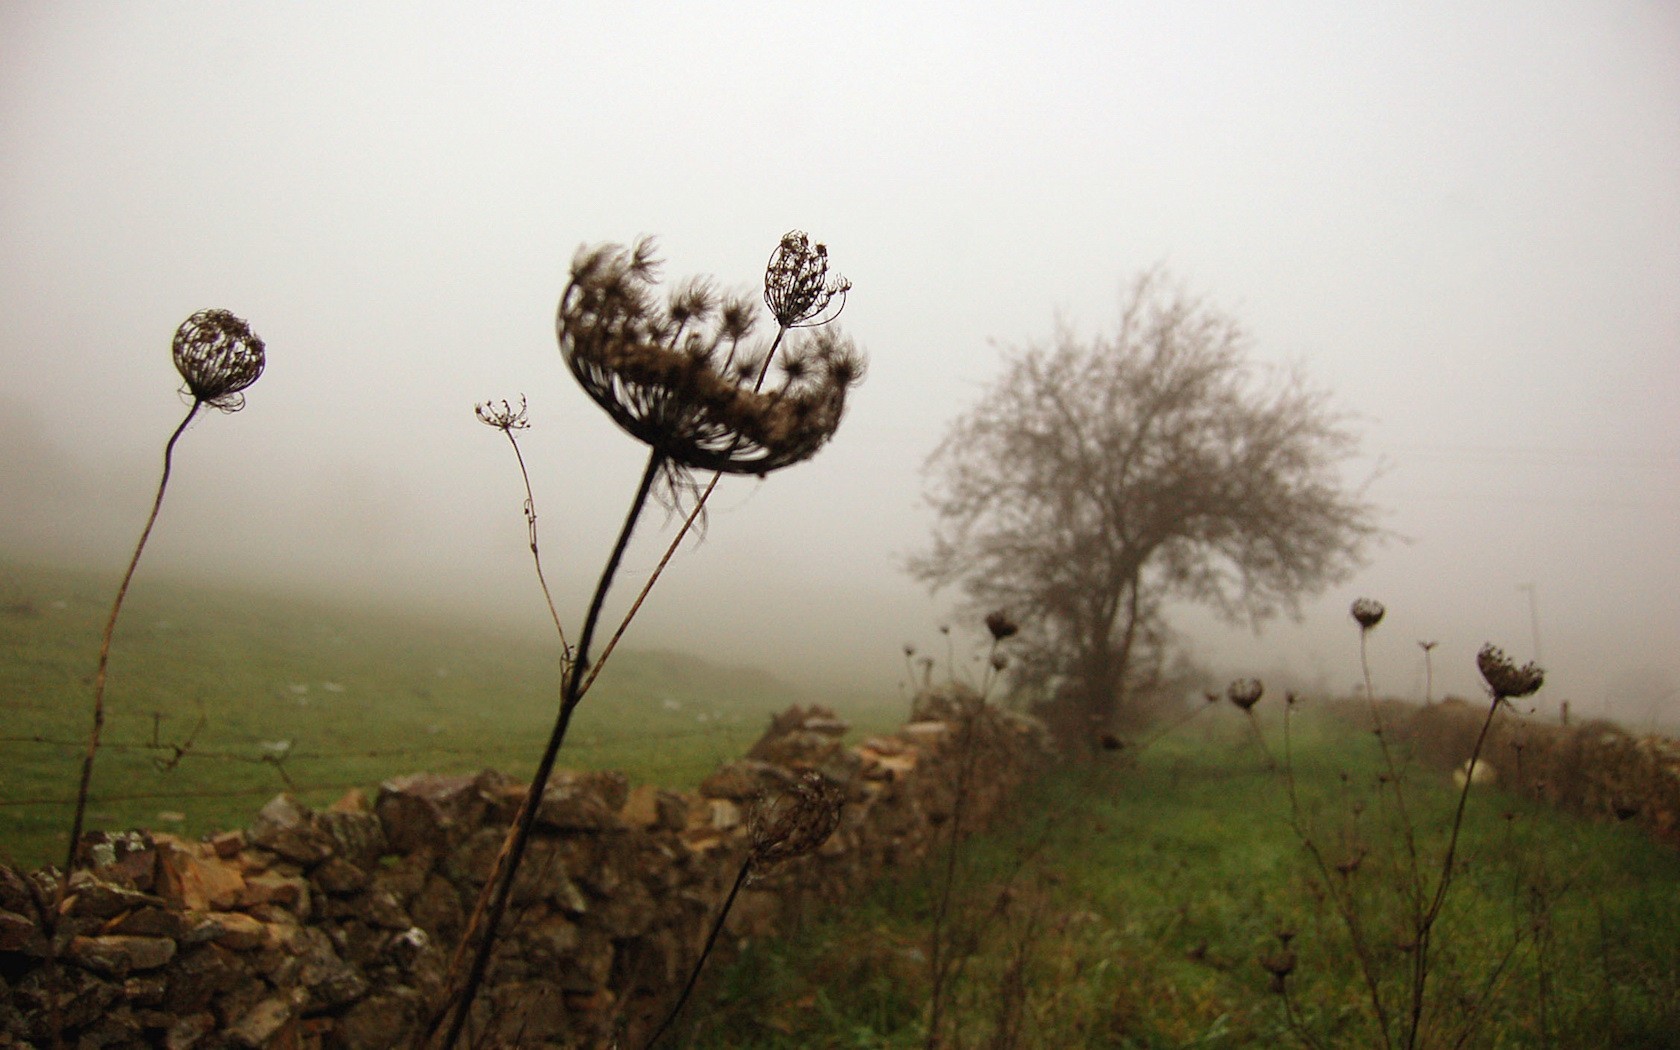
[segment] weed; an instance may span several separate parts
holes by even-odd
[[[754,304],[744,296],[721,297],[707,279],[686,280],[662,302],[655,295],[659,265],[652,241],[580,249],[559,304],[556,327],[563,359],[581,387],[622,429],[649,447],[647,462],[591,599],[571,658],[564,667],[556,719],[534,775],[452,964],[441,1005],[419,1035],[421,1046],[443,1029],[443,1047],[454,1047],[469,1018],[473,1000],[482,984],[547,781],[578,705],[600,670],[591,664],[591,645],[625,551],[650,495],[675,510],[686,498],[694,504],[681,529],[600,657],[605,661],[724,473],[762,475],[808,459],[829,441],[840,423],[848,392],[862,378],[863,362],[853,345],[830,328],[801,343],[783,345],[790,330],[823,326],[842,310],[851,283],[830,274],[827,249],[796,230],[784,236],[767,263],[762,299],[778,325],[774,338],[762,351],[748,343],[757,318]],[[696,469],[714,473],[703,491],[692,477]],[[780,370],[780,384],[765,385],[773,364]]]
[[[175,367],[184,380],[183,393],[192,399],[187,413],[166,442],[162,470],[153,505],[119,585],[102,636],[93,686],[92,723],[82,764],[72,819],[60,899],[67,890],[69,875],[75,870],[94,764],[100,746],[105,717],[105,692],[111,644],[121,609],[147,541],[159,515],[172,468],[175,445],[202,407],[207,405],[228,414],[244,406],[244,391],[260,377],[265,365],[265,345],[245,321],[224,310],[211,309],[195,312],[178,327],[171,346]]]

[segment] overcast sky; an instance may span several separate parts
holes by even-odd
[[[1362,422],[1363,456],[1351,465],[1397,535],[1358,576],[1261,635],[1210,628],[1196,653],[1223,673],[1289,667],[1341,687],[1359,674],[1348,600],[1371,594],[1392,610],[1373,642],[1380,685],[1401,695],[1421,692],[1419,639],[1437,639],[1438,689],[1471,691],[1474,650],[1487,639],[1532,657],[1534,602],[1551,703],[1568,697],[1639,723],[1680,672],[1680,8],[1665,0],[1402,3],[763,4],[3,3],[0,13],[0,551],[76,556],[118,573],[144,518],[164,440],[184,412],[168,350],[175,325],[202,306],[234,310],[268,342],[269,366],[241,414],[201,418],[188,433],[143,573],[181,569],[422,598],[542,624],[510,449],[471,416],[475,400],[527,395],[533,427],[525,436],[550,576],[575,624],[644,457],[573,385],[556,352],[552,310],[579,244],[657,234],[672,274],[708,273],[749,288],[784,230],[807,228],[856,286],[841,322],[870,355],[870,372],[836,441],[810,464],[719,490],[707,543],[681,554],[632,637],[891,691],[905,641],[933,644],[944,612],[900,568],[929,535],[920,467],[951,421],[999,373],[1001,355],[1067,324],[1085,334],[1113,329],[1122,285],[1157,263],[1245,321],[1260,361],[1300,364]],[[655,514],[629,558],[627,580],[647,571],[668,537]]]

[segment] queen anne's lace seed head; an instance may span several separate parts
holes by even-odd
[[[199,403],[207,404],[224,412],[238,411],[244,404],[243,391],[259,378],[265,366],[265,345],[244,320],[225,310],[205,309],[194,313],[179,326],[173,340],[173,361],[185,382],[183,391]]]
[[[830,276],[827,246],[820,243],[812,244],[806,232],[795,230],[785,234],[766,266],[764,300],[779,325],[788,328],[820,325],[837,317],[843,308],[851,282],[837,274]]]
[[[1496,702],[1533,695],[1544,684],[1544,671],[1531,662],[1519,667],[1499,648],[1486,643],[1477,654],[1478,668]]]
[[[560,301],[556,325],[563,358],[582,388],[624,430],[650,446],[667,460],[667,487],[672,496],[689,487],[688,469],[760,475],[810,458],[832,437],[840,422],[849,389],[863,377],[863,359],[850,340],[827,328],[780,348],[780,379],[765,385],[766,348],[746,345],[754,320],[750,301],[719,296],[706,281],[688,281],[667,298],[655,295],[657,264],[650,240],[630,246],[608,245],[582,249],[574,260],[571,278]]]
[[[1241,678],[1230,683],[1227,690],[1227,698],[1241,710],[1248,711],[1256,705],[1263,695],[1263,685],[1260,680],[1253,678]]]
[[[782,794],[760,799],[753,811],[749,822],[750,862],[755,868],[761,868],[813,852],[830,837],[839,825],[844,799],[844,793],[826,777],[816,771],[805,771]]]
[[[1354,601],[1350,607],[1350,614],[1359,625],[1362,631],[1367,631],[1375,627],[1384,617],[1386,610],[1382,603],[1370,598],[1359,598]]]

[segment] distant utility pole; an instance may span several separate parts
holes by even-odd
[[[1527,592],[1531,624],[1531,630],[1534,662],[1544,666],[1541,648],[1539,622],[1537,608],[1537,589],[1535,583],[1524,583],[1518,585],[1518,589]]]

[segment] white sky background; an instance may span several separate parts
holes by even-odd
[[[1392,610],[1372,642],[1380,688],[1421,693],[1419,638],[1437,639],[1437,692],[1474,689],[1473,652],[1486,639],[1532,656],[1528,592],[1534,584],[1551,703],[1567,697],[1642,724],[1680,668],[1680,7],[1654,0],[1569,3],[659,4],[0,3],[0,548],[77,555],[119,572],[148,506],[162,443],[183,412],[167,345],[192,310],[218,305],[246,317],[269,345],[269,367],[240,415],[201,419],[186,438],[143,572],[185,569],[443,602],[542,627],[511,451],[470,412],[483,398],[529,396],[533,428],[521,441],[534,475],[549,576],[576,624],[645,455],[575,388],[557,355],[551,317],[577,245],[657,234],[672,276],[702,272],[751,287],[783,230],[807,228],[856,286],[841,323],[870,355],[870,372],[835,443],[810,464],[719,490],[707,542],[680,555],[631,637],[889,694],[902,672],[902,642],[937,649],[941,611],[899,567],[929,534],[919,467],[951,421],[998,373],[1003,349],[1050,336],[1058,317],[1084,333],[1111,330],[1123,284],[1156,262],[1246,321],[1261,361],[1299,362],[1365,422],[1359,477],[1388,465],[1369,491],[1398,534],[1359,576],[1307,607],[1302,624],[1209,632],[1197,654],[1225,673],[1291,668],[1340,688],[1358,677],[1349,599],[1368,593]],[[620,605],[670,536],[655,512],[630,555]]]

